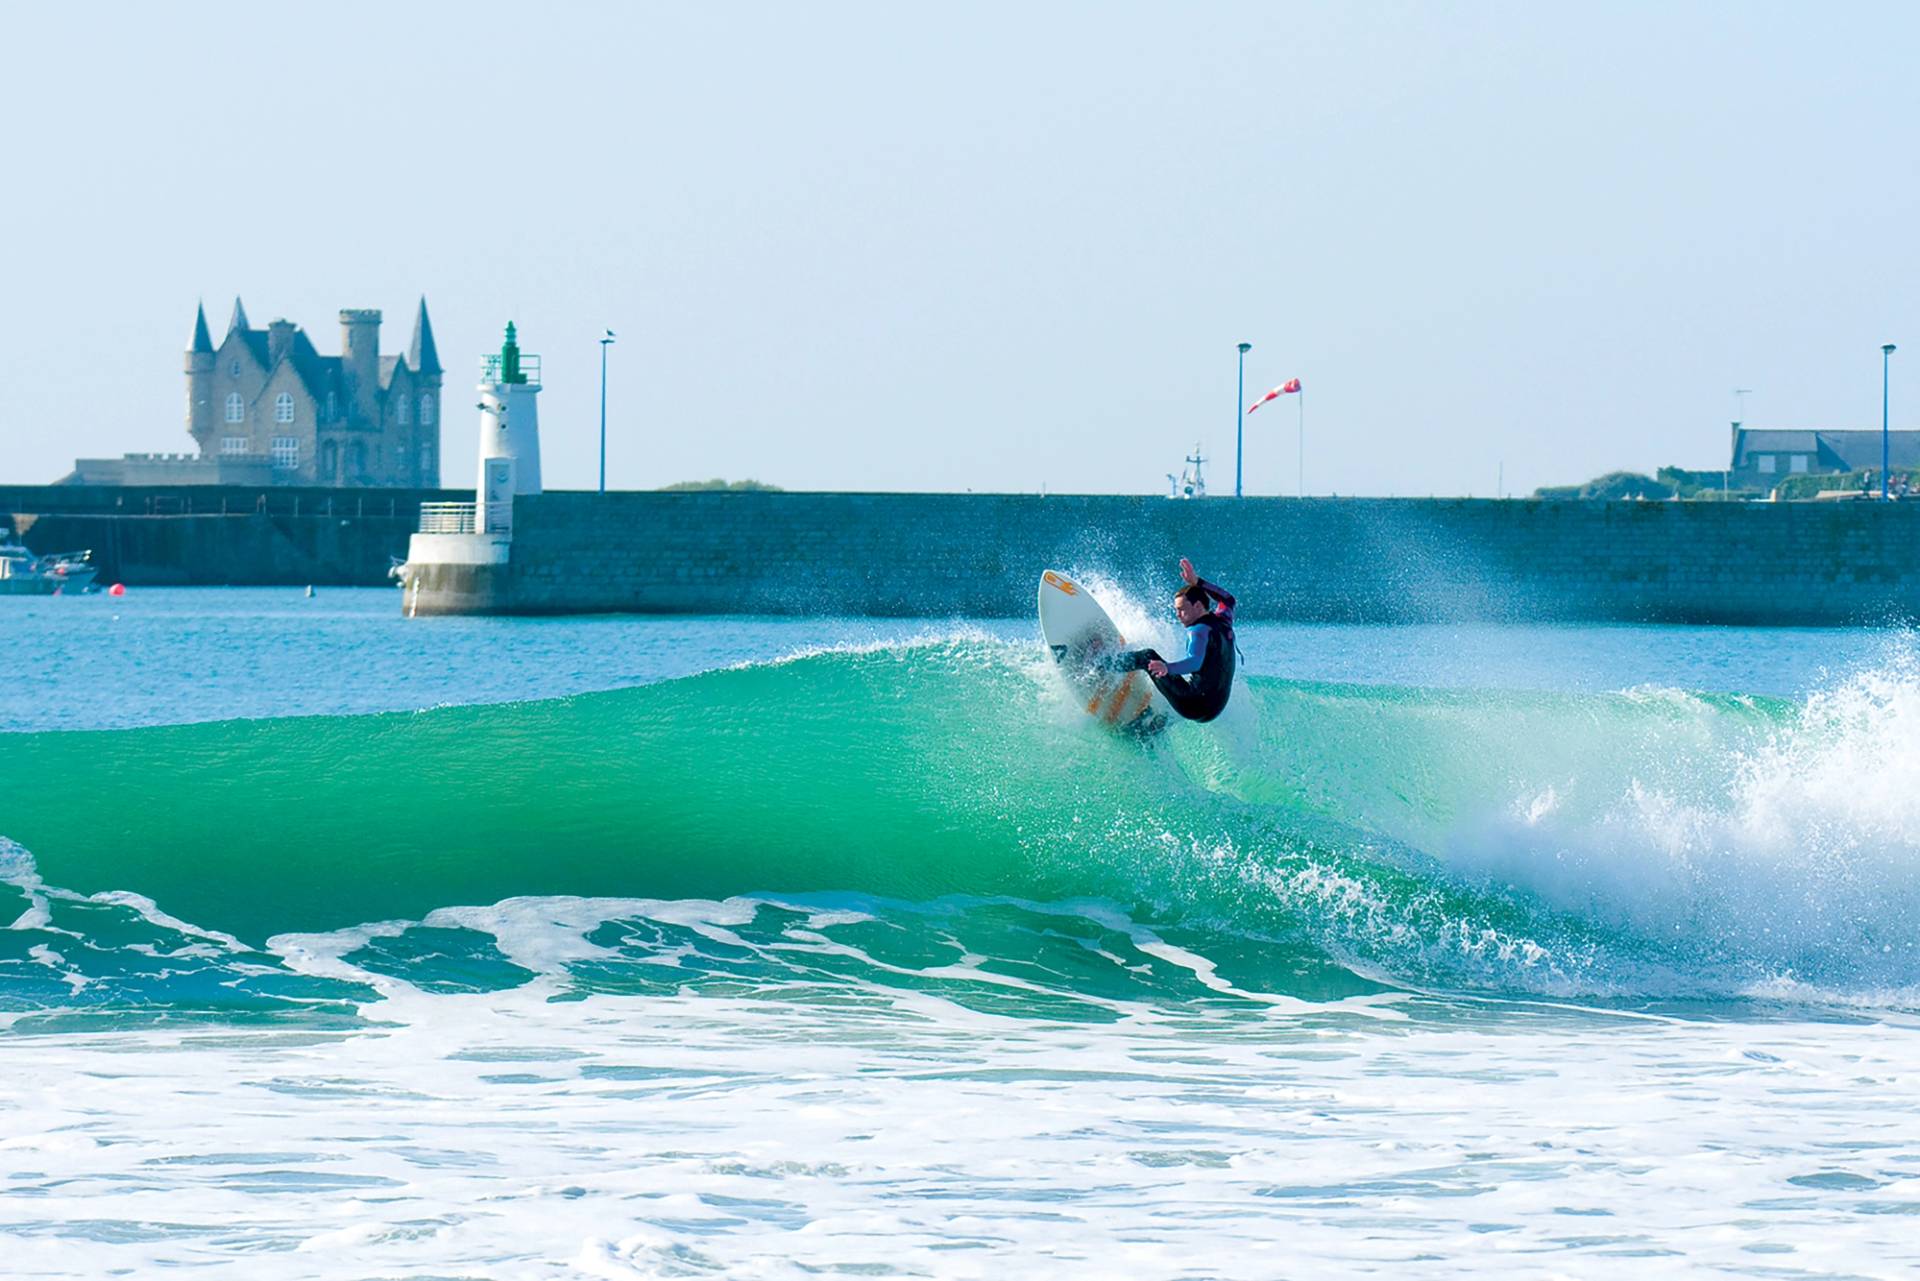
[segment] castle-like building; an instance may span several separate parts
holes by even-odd
[[[216,348],[202,306],[197,312],[192,343],[186,355],[187,427],[204,459],[265,461],[275,480],[310,485],[430,487],[438,484],[442,372],[424,297],[417,313],[411,344],[405,355],[380,355],[381,311],[368,309],[341,310],[342,354],[321,356],[300,326],[278,318],[263,329],[252,328],[238,298],[225,335]]]
[[[79,459],[67,482],[113,485],[172,484],[277,484],[319,486],[433,488],[439,485],[442,372],[424,297],[419,304],[411,343],[405,355],[380,355],[381,311],[372,309],[341,310],[342,352],[337,356],[321,356],[300,326],[280,318],[253,329],[237,297],[225,335],[216,347],[202,306],[197,310],[191,342],[185,356],[186,428],[198,447],[198,454],[130,454],[118,459]]]

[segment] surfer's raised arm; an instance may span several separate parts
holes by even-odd
[[[1180,572],[1184,582],[1189,589],[1198,589],[1210,599],[1211,612],[1225,619],[1231,619],[1236,602],[1234,597],[1216,584],[1204,580],[1197,573],[1189,559],[1182,557],[1179,563]]]

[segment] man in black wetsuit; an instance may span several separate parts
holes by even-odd
[[[1232,619],[1236,598],[1215,585],[1200,579],[1189,560],[1182,558],[1179,569],[1186,585],[1175,595],[1174,610],[1187,631],[1187,655],[1170,664],[1151,648],[1132,652],[1130,666],[1144,669],[1176,713],[1187,719],[1205,723],[1219,716],[1229,700],[1235,671],[1236,650]]]

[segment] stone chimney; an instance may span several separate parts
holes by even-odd
[[[284,319],[275,319],[268,325],[268,363],[270,368],[277,365],[290,347],[296,327],[293,323]]]

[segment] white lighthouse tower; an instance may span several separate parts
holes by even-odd
[[[514,323],[508,323],[501,352],[484,358],[480,385],[479,472],[477,477],[475,530],[479,533],[511,536],[513,497],[542,493],[538,425],[537,396],[541,389],[539,356],[520,353]]]
[[[410,538],[407,560],[393,569],[404,591],[405,614],[510,612],[513,607],[511,572],[514,498],[542,493],[538,427],[537,396],[541,389],[539,357],[520,353],[514,325],[509,323],[500,353],[483,357],[479,396],[480,422],[477,484],[474,503],[422,502],[418,530]]]

